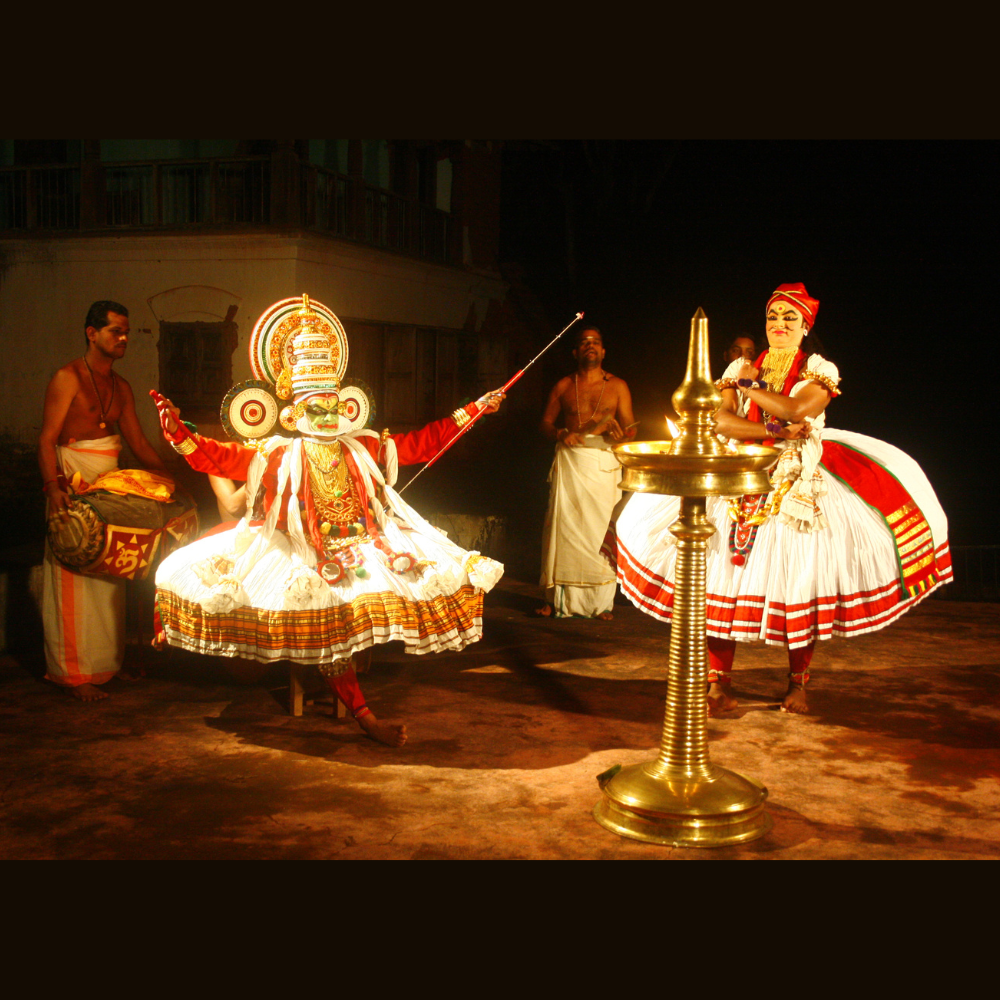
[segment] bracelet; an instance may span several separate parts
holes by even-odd
[[[765,430],[772,436],[776,436],[781,429],[788,425],[784,421],[778,420],[773,421],[770,421],[765,424]]]
[[[172,448],[179,454],[184,456],[189,455],[197,450],[197,445],[192,437],[188,437],[178,443],[170,442]]]
[[[762,380],[758,381],[747,379],[738,379],[736,384],[742,389],[758,389],[766,391],[767,389],[767,383]]]
[[[53,483],[58,483],[58,477],[55,477],[44,482],[42,487],[43,493],[47,488],[47,486]]]

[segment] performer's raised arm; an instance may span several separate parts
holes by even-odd
[[[391,436],[397,450],[398,464],[402,466],[416,464],[429,461],[456,436],[460,433],[463,427],[481,411],[485,410],[486,415],[496,413],[505,398],[505,393],[495,390],[486,394],[478,400],[457,409],[448,417],[435,421],[416,431],[399,433]]]
[[[155,390],[150,390],[150,395],[157,407],[164,436],[178,454],[182,455],[193,469],[210,475],[245,481],[251,460],[256,453],[254,449],[246,447],[235,442],[219,442],[190,431],[180,419],[180,411],[173,403]]]

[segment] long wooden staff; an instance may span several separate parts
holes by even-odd
[[[445,444],[432,459],[431,459],[398,491],[401,495],[424,472],[428,469],[472,427],[488,410],[484,407],[463,426],[458,433]],[[583,318],[585,314],[581,311],[527,364],[507,381],[497,392],[504,393],[519,380],[532,365],[537,361],[577,322]]]

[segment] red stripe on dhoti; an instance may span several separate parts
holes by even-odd
[[[76,586],[78,578],[75,574],[60,566],[58,575],[61,595],[62,637],[63,645],[63,662],[67,671],[66,684],[82,683],[79,658]]]
[[[764,595],[722,595],[706,593],[706,632],[713,637],[749,640],[764,638],[768,642],[795,648],[816,640],[829,639],[835,635],[845,637],[877,630],[890,624],[952,576],[949,545],[944,541],[934,553],[935,579],[929,587],[913,594],[905,593],[898,578],[876,588],[832,595],[818,595],[807,601],[791,604],[770,600]],[[674,596],[674,584],[641,564],[618,539],[618,577],[623,591],[640,609],[665,622],[671,621]]]

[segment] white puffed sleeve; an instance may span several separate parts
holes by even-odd
[[[840,380],[839,371],[835,364],[825,359],[820,354],[814,354],[809,356],[799,375],[799,381],[792,387],[790,395],[794,396],[800,392],[805,385],[816,382],[826,387],[833,397],[840,395],[839,384]]]

